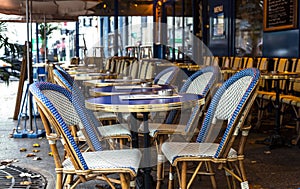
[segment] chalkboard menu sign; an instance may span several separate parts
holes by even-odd
[[[264,0],[264,31],[280,30],[285,29],[289,29],[296,28],[297,26],[297,10],[298,12],[297,5],[297,1],[299,0]]]

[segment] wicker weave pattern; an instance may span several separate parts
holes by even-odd
[[[41,91],[46,90],[55,90],[59,91],[64,94],[68,97],[71,98],[71,94],[65,89],[53,84],[42,82],[38,83],[34,83],[33,85],[30,85],[30,91],[49,109],[53,116],[57,121],[61,128],[65,134],[68,140],[72,146],[81,164],[81,167],[85,170],[89,169],[76,143],[69,130],[69,128],[66,124],[61,116],[55,107],[49,100]]]
[[[231,86],[229,86],[223,94],[219,101],[218,105],[215,111],[215,119],[224,120],[229,120],[231,116],[241,99],[249,85],[251,81],[251,77],[250,76],[246,76],[242,78],[233,83]]]
[[[228,141],[227,137],[230,132],[232,132],[233,126],[237,120],[236,119],[243,105],[256,85],[259,79],[260,75],[258,70],[250,68],[251,69],[246,69],[241,71],[234,75],[225,82],[218,90],[214,96],[210,105],[206,116],[202,125],[201,129],[197,138],[197,142],[206,142],[207,134],[211,126],[215,120],[215,118],[222,118],[225,120],[229,119],[225,133],[222,138],[220,145],[217,152],[216,151],[215,157],[218,157],[225,144],[225,141]],[[230,98],[230,100],[232,105],[236,105],[233,107],[225,107],[226,108],[230,108],[230,111],[226,111],[228,112],[222,116],[219,116],[216,112],[218,109],[218,113],[222,115],[222,110],[225,111],[226,109],[219,108],[219,106],[224,107]],[[239,97],[236,97],[237,94],[235,90],[242,90],[238,94],[243,95]],[[228,93],[228,89],[230,92],[232,89],[232,92]],[[224,100],[223,96],[226,97]],[[237,101],[235,102],[231,100]]]
[[[186,91],[186,93],[204,94],[208,91],[207,90],[208,83],[213,76],[213,72],[206,72],[208,73],[204,73],[200,76],[202,77],[197,77],[189,86]]]
[[[89,152],[83,153],[83,157],[87,163],[89,169],[106,169],[106,171],[110,169],[114,171],[117,169],[124,168],[128,168],[134,171],[136,175],[139,165],[139,161],[141,157],[141,153],[136,149],[131,149],[129,150],[101,151],[93,152]],[[66,159],[63,163],[63,165],[64,169],[69,170],[73,170],[74,168],[72,163],[70,159]],[[126,157],[130,157],[131,158],[126,158]]]
[[[179,68],[174,66],[175,67],[170,67],[165,69],[158,74],[156,76],[154,79],[154,84],[171,84],[171,83],[174,79],[179,70]]]
[[[70,132],[68,127],[58,110],[56,108],[56,104],[59,100],[63,99],[62,101],[66,100],[70,100],[72,97],[71,93],[67,90],[57,85],[49,83],[43,82],[38,82],[40,83],[35,83],[30,86],[30,90],[34,96],[38,98],[49,110],[61,128],[66,139],[70,145],[71,145],[77,156],[77,158],[80,162],[82,169],[86,170],[91,169],[107,168],[114,169],[118,169],[127,168],[133,170],[136,174],[139,164],[141,154],[138,149],[132,150],[127,150],[105,151],[101,151],[101,145],[98,138],[96,138],[98,134],[94,132],[99,130],[95,129],[90,124],[87,131],[91,140],[97,140],[99,145],[96,149],[100,150],[96,152],[90,152],[82,153],[78,147],[73,137]],[[55,106],[43,93],[45,90],[47,94],[51,93],[48,91],[56,91],[53,93],[61,93],[61,95],[65,95],[65,98],[60,98],[55,100]],[[78,105],[76,102],[73,104],[80,118],[86,116],[86,112],[82,108],[80,104]],[[74,169],[73,164],[71,166],[71,160],[67,159],[64,163],[64,168],[69,169]],[[83,121],[84,125],[88,122]],[[52,97],[54,96],[48,95]],[[87,117],[84,118],[87,119]]]
[[[98,127],[98,129],[102,135],[103,136],[107,137],[118,136],[125,136],[123,135],[131,136],[131,133],[129,129],[127,124],[115,124],[113,125],[101,127],[102,126]]]
[[[78,116],[76,111],[73,106],[72,103],[66,96],[59,92],[51,90],[42,90],[43,94],[49,99],[56,108],[59,113],[62,117],[65,122],[68,126],[75,125],[81,125],[81,122]]]
[[[173,164],[175,159],[177,158],[184,157],[202,157],[200,158],[206,157],[213,158],[218,148],[219,144],[215,143],[192,143],[186,144],[188,143],[174,142],[167,142],[162,145],[162,149],[166,158]],[[230,158],[236,158],[237,156],[237,152],[233,149],[231,149],[228,156]]]
[[[202,95],[206,97],[209,91],[213,86],[213,85],[218,79],[220,73],[219,72],[218,68],[213,66],[208,66],[198,71],[188,78],[187,80],[182,87],[180,91],[180,93],[190,93]],[[171,111],[168,116],[166,120],[166,123],[172,123],[174,118],[176,114],[176,111]],[[192,120],[187,121],[192,124]],[[193,110],[194,112],[199,110]],[[194,118],[191,117],[191,119],[194,119]]]

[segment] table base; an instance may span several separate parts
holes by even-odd
[[[284,137],[279,134],[273,134],[263,140],[258,140],[254,142],[257,144],[262,144],[267,145],[269,150],[270,150],[281,147],[285,146],[290,147],[291,145],[289,141]]]

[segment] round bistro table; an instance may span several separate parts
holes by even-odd
[[[202,96],[193,94],[176,94],[172,96],[161,96],[154,94],[125,94],[121,95],[101,96],[99,97],[86,99],[85,103],[87,108],[96,111],[118,112],[125,113],[131,113],[134,117],[138,113],[143,113],[143,121],[144,129],[143,134],[144,140],[143,161],[145,177],[144,176],[145,189],[151,189],[151,165],[150,140],[148,124],[148,114],[151,112],[169,111],[179,109],[183,109],[190,108],[196,105],[204,105],[205,100]],[[132,137],[132,142],[133,147],[137,148],[139,147],[138,140],[138,133],[137,122],[131,123]]]

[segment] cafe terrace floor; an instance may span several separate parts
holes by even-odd
[[[300,148],[297,146],[289,145],[270,150],[266,145],[256,143],[257,140],[262,140],[270,135],[270,132],[273,127],[274,120],[273,119],[274,115],[271,111],[265,118],[263,125],[259,131],[252,130],[247,141],[245,152],[245,165],[249,182],[251,188],[262,189],[295,189],[300,188]],[[50,152],[47,140],[44,138],[12,138],[10,137],[17,124],[12,118],[14,111],[15,104],[18,86],[18,81],[10,81],[8,86],[1,81],[0,88],[1,93],[0,98],[1,105],[0,112],[0,162],[10,160],[14,160],[12,165],[27,169],[36,173],[41,174],[45,178],[48,189],[53,189],[55,180],[54,163],[53,158],[47,154]],[[196,180],[192,188],[211,188],[209,178],[203,177]],[[226,188],[226,181],[222,172],[217,172],[217,181],[219,188]],[[282,135],[291,140],[294,130],[283,128]],[[78,188],[95,188],[95,182],[87,184],[78,186]],[[293,125],[295,121],[292,117],[287,116],[284,122]],[[34,157],[26,157],[29,153],[33,153],[36,157],[40,157],[41,160],[34,160]],[[38,143],[40,152],[34,153],[31,151],[36,149],[33,145]],[[38,120],[37,125],[42,129],[42,123]],[[167,188],[166,180],[161,188]],[[25,148],[27,152],[21,152],[20,148]],[[254,117],[253,121],[254,125],[256,121]],[[153,171],[153,175],[155,179],[155,172]],[[0,178],[0,186],[2,186]]]

